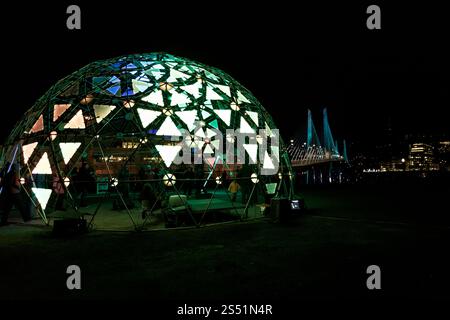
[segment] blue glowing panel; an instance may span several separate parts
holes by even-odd
[[[122,94],[122,98],[124,96],[130,96],[134,95],[134,93],[132,89],[128,87]]]
[[[116,85],[118,86],[113,86],[107,89],[107,92],[108,90],[111,94],[116,95],[120,89],[120,85]]]

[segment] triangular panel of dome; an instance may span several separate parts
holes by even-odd
[[[47,152],[44,152],[44,153],[34,169],[33,169],[32,173],[35,174],[52,174],[52,172],[50,164],[48,157]]]
[[[231,97],[230,87],[225,85],[211,84],[210,85],[212,86],[219,89],[220,90],[228,96]]]
[[[183,72],[185,72],[189,74],[193,73],[192,72],[192,71],[188,66],[184,65],[180,67],[179,70]]]
[[[201,95],[200,91],[202,87],[202,82],[200,81],[196,81],[195,83],[190,85],[182,86],[180,88],[185,91],[192,95],[197,99],[201,97]]]
[[[116,85],[111,87],[110,87],[106,89],[109,92],[114,95],[115,95],[119,96],[120,94],[120,87],[121,89],[120,85]]]
[[[121,68],[124,70],[132,70],[138,68],[132,63],[129,63]]]
[[[44,128],[43,115],[40,115],[38,119],[32,127],[30,131],[30,133],[35,133],[43,130]]]
[[[250,133],[254,134],[255,132],[254,128],[253,130],[252,128],[245,119],[241,116],[240,125],[240,133]]]
[[[267,123],[266,121],[265,124],[265,129],[267,137],[275,137],[275,135],[272,131],[272,130]]]
[[[209,100],[223,100],[223,98],[213,90],[213,88],[209,86],[207,86],[206,91],[206,99]]]
[[[257,145],[255,144],[243,144],[244,148],[249,155],[249,156],[253,163],[256,163],[257,161]]]
[[[137,79],[132,79],[132,83],[133,89],[135,93],[142,92],[146,91],[146,90],[152,86],[152,84],[143,81],[135,80]]]
[[[231,110],[214,110],[214,111],[227,126],[230,126],[231,114]]]
[[[37,145],[38,145],[38,142],[33,142],[35,143],[32,143],[25,145],[22,146],[22,150],[23,156],[24,164],[27,164],[28,161]]]
[[[211,145],[213,145],[213,147],[217,150],[219,150],[220,144],[220,140],[213,140],[212,142],[211,140]]]
[[[213,121],[208,124],[216,129],[219,129],[219,126],[217,120],[213,120]]]
[[[177,145],[178,146],[161,145],[157,145],[155,146],[164,162],[167,167],[171,167],[170,166],[178,154],[181,149],[181,146]]]
[[[214,131],[208,128],[206,130],[206,136],[209,138],[211,138],[217,135],[218,134]]]
[[[79,110],[75,115],[64,127],[64,128],[69,129],[84,129],[85,127],[84,119],[83,115],[82,110]]]
[[[252,120],[256,125],[257,126],[259,126],[258,113],[256,112],[250,111],[245,112],[247,113]]]
[[[191,110],[187,111],[178,111],[174,113],[188,126],[189,131],[192,131],[194,128],[195,130],[195,122],[197,114],[197,111],[195,110]]]
[[[161,90],[157,89],[141,99],[143,101],[151,103],[156,105],[163,106],[164,106],[164,102],[162,92]]]
[[[165,136],[180,136],[182,135],[172,120],[170,116],[168,116],[160,127],[156,134],[156,135]]]
[[[215,75],[207,70],[200,67],[194,66],[191,67],[197,72],[200,73],[204,73],[207,78],[214,81],[219,81],[220,79]]]
[[[186,74],[172,68],[171,70],[170,68],[170,75],[167,79],[166,81],[169,82],[176,82],[179,80],[177,79],[185,80],[189,78],[190,76]]]
[[[107,117],[109,113],[110,113],[117,107],[113,105],[95,105],[93,106],[96,119],[97,123],[100,123],[103,119]]]
[[[238,89],[237,91],[237,102],[240,103],[244,102],[245,103],[250,103],[250,102]]]
[[[211,114],[208,112],[204,110],[201,111],[202,117],[204,120],[209,117],[210,117]]]
[[[70,108],[71,104],[55,104],[54,107],[53,117],[53,121],[56,121],[66,110]]]
[[[165,74],[165,68],[163,65],[159,64],[155,64],[149,69],[145,71],[146,74],[153,78],[157,81],[161,79]]]
[[[52,192],[52,189],[38,188],[32,187],[32,190],[42,209],[45,209]]]
[[[205,108],[208,108],[212,110],[213,108],[212,102],[209,100],[205,100],[203,104],[201,105]]]
[[[156,118],[162,114],[160,111],[149,110],[140,108],[137,109],[143,128],[144,127],[145,128],[149,126]]]
[[[128,87],[123,92],[121,96],[124,97],[126,97],[134,95],[134,92],[132,88]]]
[[[195,132],[195,136],[203,138],[206,138],[205,134],[202,128],[200,128]]]
[[[208,144],[207,144],[203,152],[205,154],[210,154],[214,153],[214,152],[210,145]]]
[[[69,142],[65,143],[59,143],[59,144],[61,151],[65,164],[68,164],[71,159],[81,145],[81,143],[79,142]]]
[[[186,104],[191,102],[191,101],[188,96],[187,96],[183,93],[178,93],[177,91],[173,90],[171,92],[171,106],[177,105],[180,104]]]
[[[275,167],[267,151],[265,151],[263,167],[265,169],[274,170],[275,168]]]
[[[271,154],[276,157],[277,160],[280,161],[279,146],[271,146]]]

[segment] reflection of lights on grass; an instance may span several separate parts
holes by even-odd
[[[111,184],[114,188],[115,187],[117,186],[119,182],[117,178],[112,178]]]
[[[173,186],[176,182],[176,178],[175,175],[168,173],[170,174],[166,174],[163,178],[163,182],[165,186],[169,187]]]
[[[251,181],[255,184],[259,182],[259,181],[258,177],[256,173],[253,173],[251,176]]]

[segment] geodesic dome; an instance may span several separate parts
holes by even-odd
[[[251,93],[223,71],[186,59],[163,53],[152,53],[126,56],[92,63],[59,81],[42,96],[15,127],[4,145],[2,161],[19,164],[23,183],[30,185],[26,192],[39,209],[39,213],[47,221],[46,213],[54,210],[56,199],[63,194],[67,202],[78,210],[77,195],[81,190],[95,195],[118,194],[127,211],[126,197],[139,189],[145,181],[159,181],[158,188],[152,189],[161,199],[165,193],[183,194],[183,182],[200,180],[203,189],[214,189],[232,179],[251,179],[261,185],[256,191],[272,195],[288,195],[292,193],[292,177],[290,163],[281,140],[278,144],[269,144],[263,154],[258,152],[261,137],[257,131],[262,128],[270,139],[276,128],[271,117]],[[244,164],[230,163],[225,151],[218,156],[217,150],[226,139],[232,145],[238,142],[226,131],[230,129],[246,134],[242,150],[235,146],[233,150],[237,156],[249,160]],[[88,187],[73,173],[84,166],[83,170],[90,166],[90,176],[96,181]],[[182,152],[186,147],[193,153],[188,155],[193,164],[180,161]],[[193,168],[194,174],[184,175],[189,166]],[[261,175],[261,170],[274,170],[271,174]],[[274,160],[278,161],[278,165],[274,167]],[[207,159],[200,154],[208,154]]]

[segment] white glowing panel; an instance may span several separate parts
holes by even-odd
[[[241,116],[240,125],[240,133],[255,133],[254,129],[251,128],[251,127],[246,120],[242,117]]]
[[[271,146],[271,152],[273,156],[275,156],[278,161],[280,160],[279,153],[279,147],[277,146]]]
[[[163,123],[157,132],[156,135],[165,136],[180,136],[182,135],[170,117],[168,116]]]
[[[203,130],[204,129],[199,128],[195,133],[195,136],[199,137],[206,138],[205,134]]]
[[[223,85],[211,84],[213,87],[217,88],[226,94],[227,96],[231,97],[230,87],[228,86]]]
[[[192,95],[196,98],[199,98],[201,95],[200,90],[202,87],[202,83],[201,81],[197,81],[196,83],[190,85],[182,86],[180,88],[185,91]]]
[[[170,69],[170,75],[168,79],[165,81],[170,82],[177,82],[177,79],[180,79],[185,80],[189,78],[189,75],[187,75],[179,71],[174,69]]]
[[[57,104],[55,105],[54,106],[53,121],[56,121],[69,107],[70,109],[71,104]]]
[[[36,142],[22,146],[22,148],[24,163],[26,164],[31,156],[38,143],[39,142]]]
[[[155,146],[159,153],[162,159],[167,167],[171,167],[170,166],[178,154],[181,149],[181,146],[177,145],[178,146],[158,145]]]
[[[33,126],[30,131],[32,133],[38,132],[43,130],[44,128],[43,116],[41,115]]]
[[[83,115],[82,110],[79,110],[76,114],[64,127],[64,128],[69,129],[84,129],[85,127],[84,119]]]
[[[223,100],[221,96],[214,91],[209,85],[206,89],[206,99],[209,100]]]
[[[274,165],[270,157],[267,152],[266,150],[264,157],[264,161],[263,166],[264,169],[269,169],[271,170],[275,169]]]
[[[145,128],[151,124],[160,114],[161,116],[161,112],[152,110],[148,110],[139,108],[137,110],[143,127]]]
[[[147,102],[161,106],[164,106],[164,102],[162,92],[161,90],[157,90],[155,91],[154,91],[148,95],[142,98],[141,100]]]
[[[197,111],[195,110],[191,110],[187,111],[178,111],[174,113],[187,125],[190,131],[196,128],[194,123],[196,119],[197,113]]]
[[[247,111],[247,113],[252,120],[256,125],[257,126],[259,125],[258,114],[257,112],[249,111]]]
[[[188,96],[187,96],[183,93],[179,93],[173,90],[172,92],[171,90],[172,95],[171,96],[171,106],[172,106],[180,104],[186,104],[191,102],[191,101]]]
[[[94,105],[94,112],[96,117],[97,123],[99,123],[110,113],[117,107],[113,105]]]
[[[265,126],[265,128],[267,137],[275,137],[275,135],[272,131],[266,121]]]
[[[81,143],[79,142],[71,142],[69,143],[59,143],[59,144],[61,151],[65,164],[69,163],[72,157],[78,149],[80,147]]]
[[[201,111],[201,112],[203,119],[204,119],[208,118],[211,114],[208,112],[204,110]]]
[[[231,125],[230,124],[231,116],[231,110],[214,110],[214,111],[227,126]]]
[[[243,144],[244,148],[247,152],[249,155],[249,156],[253,163],[256,163],[257,161],[257,148],[258,148],[256,144]]]
[[[42,209],[45,209],[47,205],[49,199],[51,195],[52,191],[51,189],[39,188],[37,188],[33,187],[32,190]]]
[[[250,103],[250,102],[238,89],[237,92],[237,99],[238,103],[246,102],[244,103]]]
[[[139,92],[143,92],[145,91],[152,86],[152,84],[145,82],[134,79],[132,80],[132,84],[133,92],[135,93]]]
[[[207,144],[203,152],[205,154],[212,154],[214,152],[209,144]]]
[[[215,141],[211,141],[211,145],[217,150],[219,150],[220,144],[220,140],[213,140]]]
[[[206,137],[211,138],[217,135],[217,132],[214,131],[208,128],[206,130]]]
[[[50,164],[48,157],[47,152],[45,152],[42,157],[39,161],[36,166],[33,170],[32,173],[35,174],[52,174],[52,172]]]

